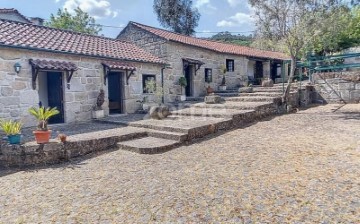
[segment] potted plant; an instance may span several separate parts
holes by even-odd
[[[140,103],[141,105],[142,110],[145,111],[149,110],[149,105],[145,103],[149,102],[148,101],[148,96],[144,96],[142,100],[137,100],[136,102]]]
[[[38,144],[41,144],[48,143],[50,138],[51,132],[51,130],[48,130],[48,121],[51,117],[60,113],[57,109],[56,107],[52,108],[46,108],[42,107],[38,108],[33,107],[29,109],[29,113],[35,117],[38,121],[38,130],[34,131],[33,132],[35,136],[35,138]]]
[[[105,101],[105,93],[103,89],[100,89],[99,95],[98,95],[96,104],[93,109],[95,109],[92,112],[92,117],[95,119],[103,118],[105,116],[104,109],[103,111],[102,106]]]
[[[226,80],[225,75],[227,71],[227,70],[226,66],[222,65],[220,67],[220,71],[222,74],[223,75],[221,85],[220,83],[219,90],[222,91],[226,91],[227,87],[226,86]]]
[[[8,121],[0,121],[0,126],[1,128],[7,136],[7,138],[10,144],[20,144],[21,140],[21,133],[22,123],[20,122],[10,120]]]
[[[181,88],[181,96],[180,100],[183,101],[187,100],[186,99],[186,95],[184,93],[183,95],[183,90],[187,85],[187,81],[185,77],[183,76],[179,78],[179,84]]]
[[[164,105],[163,104],[162,100],[164,95],[164,91],[162,87],[158,87],[156,84],[155,80],[149,80],[151,81],[146,82],[146,87],[145,87],[148,93],[151,93],[155,95],[155,100],[154,100],[156,104],[150,108],[149,113],[150,117],[153,119],[163,119],[170,115],[170,111],[168,106]]]

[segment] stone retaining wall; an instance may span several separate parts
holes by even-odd
[[[317,93],[315,99],[317,102],[330,103],[337,103],[341,102],[352,103],[359,103],[360,99],[360,70],[350,72],[341,72],[321,73],[317,73],[313,75],[313,79]]]

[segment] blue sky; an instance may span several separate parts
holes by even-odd
[[[119,27],[125,26],[130,21],[134,21],[156,27],[160,27],[152,8],[153,0],[0,0],[0,8],[16,8],[24,15],[30,17],[40,17],[45,19],[49,19],[51,13],[56,14],[58,8],[68,8],[70,11],[78,6],[95,18],[98,23],[103,25]],[[194,0],[194,6],[198,8],[201,14],[199,25],[196,30],[198,36],[206,36],[211,35],[202,32],[218,32],[222,31],[241,32],[246,32],[242,34],[250,34],[247,31],[252,31],[254,28],[251,16],[251,9],[248,5],[246,0]],[[115,37],[121,30],[121,28],[111,28],[103,27],[102,34],[109,37]]]

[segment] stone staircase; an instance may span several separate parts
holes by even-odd
[[[221,130],[228,130],[233,128],[240,127],[264,117],[276,114],[278,114],[281,102],[282,89],[281,85],[270,88],[254,87],[254,93],[239,93],[234,90],[216,92],[216,94],[221,95],[225,101],[221,104],[205,104],[202,98],[191,98],[190,102],[179,103],[172,107],[171,116],[162,120],[157,120],[147,119],[129,122],[126,124],[129,126],[146,130],[147,135],[139,138],[118,142],[117,145],[121,149],[144,154],[152,154],[164,152],[188,143],[195,139],[201,138],[208,135],[213,134]]]

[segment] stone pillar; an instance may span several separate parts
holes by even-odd
[[[266,78],[270,78],[270,61],[265,61],[267,62],[263,62],[263,77]]]

